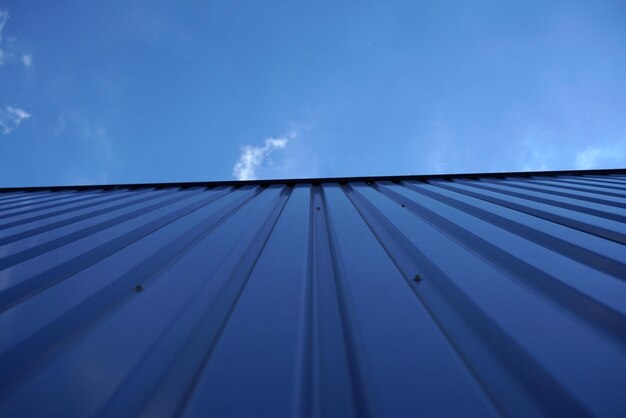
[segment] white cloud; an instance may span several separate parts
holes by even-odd
[[[3,135],[7,135],[17,128],[25,120],[31,117],[29,113],[20,108],[9,106],[5,106],[4,109],[0,109],[0,129]],[[14,55],[7,53],[2,49],[2,32],[9,18],[9,13],[5,10],[0,10],[0,67],[4,64],[5,58],[9,58]],[[33,63],[31,54],[22,54],[22,62],[26,68],[32,67]]]
[[[22,53],[22,51],[16,50],[16,37],[9,37],[9,42],[3,44],[3,40],[2,33],[4,28],[10,17],[8,11],[4,10],[0,10],[0,68],[6,63],[22,63],[26,69],[32,68],[33,64],[33,54],[26,52]]]
[[[33,64],[32,54],[28,53],[26,53],[22,55],[21,60],[25,68],[32,68]]]
[[[295,132],[291,131],[287,135],[276,138],[267,138],[265,141],[263,146],[257,147],[249,146],[247,145],[241,148],[241,153],[239,158],[233,168],[233,174],[237,180],[252,180],[257,178],[257,172],[259,168],[270,154],[275,150],[280,149],[284,149],[287,145],[288,141],[296,136]]]
[[[565,150],[559,150],[550,139],[550,134],[530,129],[515,148],[513,164],[514,169],[524,171],[542,171],[571,168]],[[505,167],[502,171],[508,171]]]
[[[0,10],[0,66],[2,66],[4,62],[4,57],[5,55],[3,50],[2,49],[2,32],[4,27],[6,23],[9,18],[9,13],[5,10]]]
[[[581,169],[609,168],[626,166],[626,140],[621,141],[601,146],[591,146],[576,154],[575,161],[576,168]]]
[[[15,129],[25,120],[31,117],[31,115],[22,109],[10,106],[6,106],[5,108],[0,110],[0,128],[3,134],[7,135]]]

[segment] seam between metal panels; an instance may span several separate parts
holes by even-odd
[[[7,196],[4,200],[0,201],[0,206],[4,212],[6,205],[12,205],[13,208],[21,207],[31,205],[39,205],[43,203],[58,202],[59,200],[70,199],[74,197],[78,197],[96,194],[101,195],[106,193],[109,191],[101,189],[80,190],[70,189],[57,191],[49,190],[34,192],[26,192],[19,196]]]
[[[76,241],[127,221],[149,213],[152,210],[157,209],[190,197],[191,196],[180,196],[176,195],[171,199],[161,202],[120,215],[86,227],[68,234],[0,258],[0,271],[18,264]],[[39,228],[37,228],[0,239],[0,246],[13,242],[51,230],[50,225]],[[163,196],[163,194],[157,196],[147,197],[119,206],[130,207]],[[111,210],[122,209],[119,207]],[[40,231],[43,229],[47,231]]]
[[[598,181],[602,181],[604,180],[616,183],[617,184],[626,185],[626,178],[619,176],[606,174],[606,175],[601,176],[595,175],[587,175],[581,176],[581,178],[588,179],[593,179]]]
[[[590,182],[585,184],[594,185],[600,185],[605,184],[617,186],[623,186],[622,190],[626,190],[626,183],[623,182],[617,179],[612,179],[605,175],[605,178],[601,178],[586,176],[574,177],[566,176],[562,176],[563,179],[578,180],[582,181],[587,182]]]
[[[586,409],[551,376],[549,372],[532,357],[496,323],[442,271],[434,264],[398,229],[363,196],[352,187],[345,185],[347,195],[352,194],[351,201],[385,251],[405,278],[407,283],[421,302],[466,367],[468,371],[475,379],[495,408],[502,416],[520,416],[513,406],[501,399],[501,384],[507,380],[499,371],[491,370],[491,377],[484,375],[485,371],[484,364],[482,370],[474,367],[473,362],[479,359],[485,360],[484,354],[493,356],[495,361],[511,373],[514,379],[525,387],[525,396],[534,399],[548,416],[554,416],[555,412],[546,398],[559,398],[560,412],[568,416],[576,416]],[[421,289],[425,283],[430,283],[438,292],[455,313],[462,318],[466,326],[479,336],[479,345],[472,350],[463,350],[461,345],[455,343],[455,332],[460,332],[456,327],[445,325],[445,318],[438,314],[446,311],[426,292]],[[414,271],[420,271],[422,280],[419,284],[408,279],[414,276]],[[458,337],[466,342],[465,347],[470,345],[466,339]],[[398,258],[398,254],[405,254],[402,259]],[[498,378],[493,377],[493,373],[500,374]],[[539,381],[543,388],[536,387]],[[514,367],[505,367],[509,363]]]
[[[10,207],[4,207],[2,203],[0,203],[0,212],[18,209],[26,207],[27,208],[20,211],[7,214],[0,215],[0,220],[33,212],[40,211],[71,204],[78,203],[108,196],[114,195],[114,193],[109,191],[100,191],[92,190],[85,192],[76,192],[64,194],[54,199],[50,199],[43,202],[35,202],[29,201],[14,205]],[[46,203],[46,205],[41,206],[42,203]]]
[[[564,189],[584,192],[592,194],[602,195],[620,198],[625,198],[624,194],[616,193],[608,191],[604,191],[600,190],[581,187],[570,186],[559,181],[557,177],[551,179],[547,179],[543,178],[539,179],[519,179],[520,181],[525,182]]]
[[[27,199],[32,196],[33,197],[37,197],[48,196],[53,195],[54,191],[46,189],[34,190],[29,190],[17,188],[4,188],[4,191],[0,193],[0,202],[9,201],[15,201],[23,198]],[[3,188],[0,188],[1,191]]]
[[[408,189],[419,193],[485,221],[495,226],[510,232],[569,258],[622,280],[626,282],[626,264],[580,246],[555,236],[546,233],[537,228],[533,228],[505,217],[488,211],[451,197],[433,192],[408,183],[403,186]]]
[[[23,207],[35,205],[40,205],[43,203],[58,202],[58,201],[70,199],[74,197],[81,197],[85,195],[103,195],[103,190],[94,189],[94,190],[83,191],[73,190],[67,190],[56,193],[52,191],[49,191],[42,195],[38,196],[32,195],[29,199],[28,195],[12,199],[8,198],[0,201],[0,212],[2,212]]]
[[[298,351],[298,358],[295,376],[295,394],[291,407],[291,413],[293,417],[307,418],[320,416],[318,402],[319,396],[318,387],[319,383],[317,371],[319,367],[319,338],[317,334],[317,325],[316,320],[318,315],[316,286],[314,282],[315,254],[315,232],[314,215],[315,207],[313,186],[308,186],[309,197],[307,219],[307,243],[306,266],[302,313],[304,326],[301,332],[300,342],[301,346]]]
[[[120,209],[126,208],[143,203],[147,201],[153,200],[169,193],[173,193],[173,190],[165,193],[156,193],[134,199],[130,199],[136,197],[129,193],[127,196],[118,196],[117,201],[129,200],[128,201],[112,206],[104,208],[47,224],[32,228],[27,230],[3,237],[0,241],[0,246],[33,236],[47,232],[61,227],[66,226],[85,220]],[[95,207],[99,206],[99,203],[96,203],[91,206]],[[0,229],[5,229],[3,225]]]
[[[43,225],[10,235],[0,239],[0,245],[18,240],[35,235],[78,222],[119,209],[122,209],[163,196],[168,193],[159,193],[155,191],[147,196],[141,197],[146,192],[140,192],[138,198],[131,193],[124,195],[118,195],[113,199],[109,199],[84,206],[91,207],[95,209],[99,206],[108,203],[123,200],[130,200],[124,203],[97,210]],[[63,210],[47,213],[16,221],[10,222],[0,226],[0,230],[11,228],[54,217],[58,215],[62,215],[73,212],[74,208],[67,210]]]
[[[4,203],[0,202],[0,212],[4,212],[17,209],[36,206],[36,207],[29,209],[25,209],[21,211],[8,214],[4,214],[0,215],[0,219],[4,219],[36,211],[44,210],[69,204],[76,203],[105,196],[110,192],[94,191],[89,191],[81,193],[76,192],[64,194],[63,195],[48,199],[41,199],[35,202],[31,201],[22,202],[8,206]],[[42,203],[46,203],[48,205],[41,206]]]
[[[490,404],[500,416],[508,416],[495,395],[470,361],[463,352],[453,336],[449,333],[444,324],[434,311],[431,304],[416,286],[415,277],[434,279],[435,275],[425,274],[429,270],[438,270],[433,264],[423,268],[427,257],[406,238],[395,226],[391,225],[377,209],[373,208],[371,204],[365,202],[366,198],[348,185],[343,185],[342,189],[359,215],[401,275],[412,292],[416,297],[439,331],[463,365]],[[438,275],[444,275],[442,271],[437,271]],[[400,259],[399,254],[405,255]],[[367,212],[372,212],[370,216]]]
[[[44,363],[44,358],[51,355],[97,322],[103,320],[104,316],[136,294],[135,288],[138,283],[144,288],[146,283],[172,264],[188,248],[196,244],[257,195],[258,189],[251,194],[230,203],[194,226],[131,269],[53,321],[44,329],[32,335],[0,355],[0,364],[6,365],[0,377],[0,404],[4,401],[11,390],[16,388],[18,380],[25,379]],[[205,204],[199,206],[195,205],[194,211],[210,202],[197,202]]]
[[[228,194],[228,190],[193,203],[136,228],[118,237],[104,243],[61,264],[6,289],[0,291],[0,313],[20,303],[24,300],[46,289],[63,281],[72,275],[97,262],[184,216]],[[182,200],[175,196],[174,198],[158,204],[159,208]]]
[[[342,333],[345,345],[352,386],[357,416],[362,417],[377,417],[377,406],[372,403],[373,396],[370,396],[371,389],[366,386],[366,382],[372,382],[366,378],[365,369],[367,365],[366,358],[358,343],[358,325],[350,297],[349,289],[341,261],[340,253],[331,219],[328,205],[323,187],[319,186],[314,186],[316,205],[320,207],[322,214],[312,216],[323,217],[320,221],[314,220],[316,241],[321,243],[331,262],[332,270],[332,278],[336,292],[336,299],[340,314]]]
[[[254,269],[292,193],[293,187],[284,187],[277,201],[275,206],[250,243],[247,247],[235,268],[231,273],[215,299],[216,303],[205,314],[196,328],[192,339],[184,345],[190,349],[197,348],[198,356],[188,368],[189,379],[185,379],[188,383],[187,390],[182,392],[177,405],[172,404],[172,412],[176,411],[174,415],[181,415],[185,408],[212,353],[231,317]],[[177,382],[183,381],[178,379],[166,380],[170,389],[181,386]],[[173,364],[171,369],[177,374],[182,369]],[[189,358],[182,352],[179,359],[189,362]],[[217,328],[213,333],[209,327],[214,322]],[[169,395],[171,391],[166,389]]]
[[[9,191],[4,194],[0,191],[0,203],[3,204],[9,203],[10,204],[31,200],[35,202],[39,202],[42,200],[51,198],[60,199],[56,192],[62,193],[65,198],[72,195],[84,192],[88,193],[94,190],[78,190],[74,188],[68,188],[68,189],[56,191],[48,189],[43,189],[31,191],[27,190],[14,189],[13,191]],[[102,188],[99,188],[98,191],[102,191]]]
[[[623,203],[613,201],[595,197],[586,196],[578,194],[558,191],[550,189],[548,190],[517,183],[517,179],[505,179],[502,181],[487,179],[483,179],[482,182],[487,183],[500,184],[504,184],[509,187],[544,193],[559,196],[605,205],[615,207],[622,209],[626,208],[626,201]],[[555,188],[554,186],[550,186]]]
[[[211,304],[207,305],[206,301],[211,298],[207,295],[207,285],[205,284],[196,293],[183,310],[173,318],[162,333],[150,346],[141,360],[126,377],[96,415],[100,416],[125,417],[135,417],[145,413],[149,403],[158,397],[154,394],[172,382],[167,382],[167,376],[178,372],[175,366],[183,350],[198,349],[202,346],[188,342],[204,318],[195,319],[192,315],[198,307],[204,311],[204,317],[211,308]],[[257,187],[250,196],[231,203],[220,211],[191,228],[172,243],[169,247],[181,247],[176,241],[185,242],[192,238],[194,244],[203,239],[261,193],[261,188]],[[150,268],[150,260],[157,264],[162,257],[161,253],[173,252],[171,248],[158,251],[136,268]],[[176,325],[185,320],[194,321],[196,325],[191,331],[180,334]],[[178,387],[173,389],[165,398],[171,398],[174,393],[178,398],[185,397],[184,388]],[[166,359],[162,359],[164,350],[168,350],[168,346],[172,345],[172,341],[179,341],[176,345],[181,349],[170,352]],[[180,407],[179,401],[170,401],[168,407],[172,416],[175,414],[171,410]],[[158,369],[158,379],[143,379],[146,375],[154,371]],[[278,199],[277,206],[285,200],[284,192]],[[151,273],[140,273],[146,276]],[[216,275],[214,270],[210,275]],[[152,385],[146,385],[150,380]],[[177,254],[182,255],[180,249]],[[250,249],[251,244],[245,248]],[[127,390],[131,386],[133,390]]]
[[[196,293],[186,306],[168,325],[161,335],[153,342],[146,354],[127,376],[96,416],[129,417],[149,415],[158,409],[157,415],[170,416],[180,416],[186,400],[191,395],[203,368],[230,317],[256,263],[290,195],[290,190],[284,188],[276,199],[270,214],[248,242],[240,241],[230,257],[237,258],[236,263],[222,263],[215,271],[208,273],[209,279]],[[213,297],[209,294],[210,288],[207,284],[211,278],[218,275],[221,269],[230,270],[217,295]],[[182,321],[195,323],[191,329],[181,334],[176,326]],[[260,193],[258,188],[255,194],[238,205],[237,210],[241,209]],[[150,379],[143,379],[145,375],[156,370],[158,375]],[[174,345],[180,349],[170,352],[163,352],[170,345]],[[185,381],[184,387],[179,383]],[[202,237],[209,235],[205,232]],[[128,396],[133,393],[132,399]]]
[[[622,197],[626,196],[626,188],[611,186],[606,184],[602,185],[584,181],[578,181],[574,179],[570,180],[563,176],[558,176],[552,180],[552,181],[568,185],[572,185],[583,188],[595,188],[599,189],[598,193],[615,193]],[[616,190],[621,192],[614,192],[610,190]],[[574,186],[567,186],[572,187]]]
[[[626,192],[626,187],[623,187],[608,185],[605,183],[601,185],[599,184],[588,183],[583,179],[569,179],[564,176],[560,176],[558,179],[559,182],[584,186],[595,187],[605,188],[610,189],[622,191]],[[624,196],[623,192],[621,196]]]
[[[29,193],[37,194],[46,196],[55,193],[51,191],[41,191],[37,192],[19,191],[9,192],[4,196],[0,194],[0,204],[4,204],[6,202],[13,202],[18,201],[22,198],[28,199]]]
[[[549,212],[499,198],[490,196],[464,189],[455,188],[440,182],[434,182],[429,184],[473,197],[530,215],[545,220],[587,233],[596,236],[622,244],[626,244],[626,236],[620,233],[612,231],[608,229],[596,226],[590,225],[584,222],[554,214]],[[469,186],[472,184],[466,184]]]
[[[626,222],[626,216],[621,215],[592,208],[588,208],[578,205],[554,200],[537,196],[530,195],[506,189],[508,184],[501,182],[488,182],[491,184],[496,184],[503,187],[492,187],[488,185],[477,183],[467,182],[462,180],[457,183],[472,186],[486,190],[511,196],[526,200],[533,201],[550,206],[558,207],[577,212],[584,213],[602,218],[614,220],[622,223]]]
[[[69,202],[55,203],[57,204],[17,212],[0,216],[0,219],[7,219],[16,216],[20,216],[29,213],[43,211],[51,208],[74,204],[107,196],[113,196],[113,197],[95,202],[98,205],[113,202],[120,199],[122,196],[113,192],[107,192],[107,194],[100,193],[98,194],[95,193],[86,198],[73,200]],[[5,229],[43,219],[50,218],[54,216],[66,214],[95,206],[93,202],[58,210],[33,216],[8,223],[0,225],[0,229]],[[140,195],[145,193],[148,191],[139,191]],[[130,194],[131,192],[125,192]]]
[[[404,204],[410,209],[413,214],[424,220],[495,267],[507,273],[507,277],[514,278],[516,282],[536,291],[538,295],[563,308],[577,318],[591,330],[599,332],[622,348],[626,347],[626,323],[623,316],[612,308],[559,280],[555,277],[533,266],[522,259],[504,250],[427,208],[383,186],[376,185],[376,189],[388,197]]]

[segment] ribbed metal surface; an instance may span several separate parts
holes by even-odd
[[[0,193],[0,416],[7,417],[201,417],[487,417],[626,416],[626,175],[605,174],[467,179],[311,183],[204,187],[155,187],[109,190],[13,190]]]

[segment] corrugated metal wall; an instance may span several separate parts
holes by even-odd
[[[527,417],[626,416],[626,175],[608,175],[524,177],[382,182],[313,183],[203,187],[153,187],[113,190],[12,191],[0,194],[0,417],[172,417],[481,417],[498,416]]]

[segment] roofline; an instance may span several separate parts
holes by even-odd
[[[291,185],[309,183],[331,183],[389,181],[394,182],[409,180],[423,181],[428,180],[433,180],[492,178],[515,177],[548,176],[558,176],[571,175],[575,176],[592,175],[626,174],[626,167],[616,169],[568,170],[542,171],[500,172],[474,173],[438,174],[414,175],[370,176],[344,177],[312,178],[281,179],[251,180],[240,181],[236,180],[213,181],[149,183],[107,184],[48,186],[0,187],[0,193],[22,191],[48,191],[71,190],[91,190],[95,189],[102,190],[150,188],[179,187],[185,188],[194,187],[204,187],[258,185],[286,184]]]

